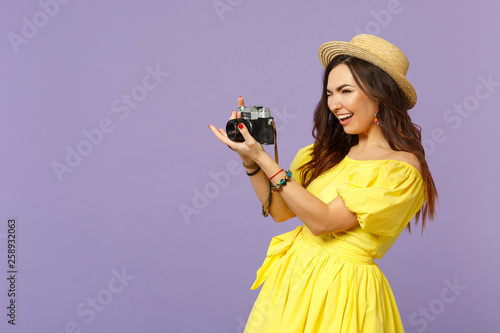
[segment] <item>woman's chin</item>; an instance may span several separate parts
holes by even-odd
[[[355,135],[359,133],[359,131],[357,131],[353,128],[348,126],[344,126],[344,128],[343,128],[345,133],[351,135]]]
[[[343,129],[346,134],[353,135],[358,135],[362,133],[367,133],[373,130],[371,125],[370,125],[367,127],[354,126],[354,124],[348,124],[343,126]],[[379,126],[374,126],[377,127]]]

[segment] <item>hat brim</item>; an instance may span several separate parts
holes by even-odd
[[[389,61],[384,61],[374,54],[365,49],[351,43],[342,41],[333,41],[322,44],[318,53],[320,61],[325,69],[331,61],[337,56],[342,55],[349,55],[369,62],[383,70],[393,78],[401,89],[407,100],[407,108],[410,109],[415,106],[417,99],[417,95],[415,89],[403,74],[391,67]]]

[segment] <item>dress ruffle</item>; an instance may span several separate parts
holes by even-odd
[[[424,183],[420,174],[414,167],[402,162],[390,160],[367,163],[361,161],[349,160],[353,163],[357,163],[358,167],[350,173],[349,178],[346,182],[337,186],[337,192],[349,210],[356,213],[360,226],[366,231],[374,234],[391,237],[398,235],[422,206],[425,200]]]

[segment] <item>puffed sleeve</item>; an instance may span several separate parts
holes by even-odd
[[[290,166],[290,170],[292,173],[294,179],[302,185],[301,178],[302,180],[301,174],[298,170],[298,168],[308,162],[311,158],[310,154],[312,151],[313,144],[310,145],[300,149],[293,160]]]
[[[337,186],[337,192],[349,210],[355,213],[362,229],[373,234],[392,237],[399,234],[421,208],[425,200],[425,187],[421,174],[413,167],[405,163],[396,161],[383,161],[375,165],[368,163],[359,165],[349,176],[347,181]]]

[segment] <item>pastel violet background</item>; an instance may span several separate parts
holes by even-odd
[[[408,77],[418,91],[418,101],[411,118],[422,127],[429,164],[439,190],[440,202],[436,218],[421,237],[419,231],[403,234],[379,265],[392,285],[406,332],[496,332],[500,331],[499,182],[498,136],[500,89],[498,2],[482,0],[465,2],[393,0],[359,1],[254,1],[232,0],[208,1],[105,1],[34,0],[4,3],[0,15],[0,103],[3,119],[0,123],[0,149],[3,157],[0,166],[0,332],[240,332],[259,291],[249,290],[273,236],[294,229],[299,220],[277,224],[260,216],[260,207],[234,153],[216,141],[207,127],[208,123],[223,127],[240,94],[248,104],[262,104],[271,108],[279,127],[280,164],[286,168],[299,148],[311,143],[312,112],[320,95],[322,68],[316,56],[319,45],[330,40],[349,40],[360,31],[377,34],[399,46],[411,61]],[[7,220],[13,216],[18,220],[17,326],[7,324]]]

